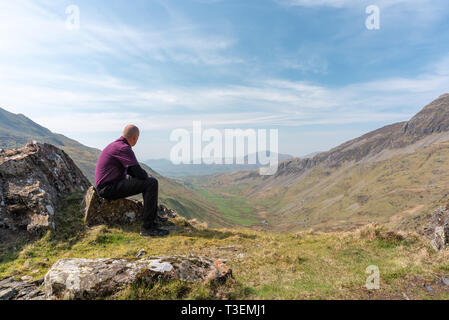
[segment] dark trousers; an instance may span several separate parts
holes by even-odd
[[[158,198],[158,180],[153,177],[149,177],[145,180],[141,180],[129,176],[125,179],[105,186],[99,186],[98,191],[99,195],[104,198],[110,200],[115,200],[139,194],[143,194],[144,203],[143,224],[145,228],[153,227],[157,216]]]

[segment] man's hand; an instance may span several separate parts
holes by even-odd
[[[144,169],[142,169],[140,165],[136,165],[134,166],[128,167],[127,172],[128,175],[132,177],[136,178],[140,180],[144,180],[148,178],[149,177],[147,173]]]

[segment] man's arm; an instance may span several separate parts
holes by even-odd
[[[142,169],[140,165],[136,165],[128,167],[127,172],[127,174],[131,176],[132,177],[142,180],[144,180],[148,178],[148,176],[147,172],[143,169]]]
[[[146,171],[142,169],[138,162],[134,153],[130,146],[127,145],[120,149],[120,150],[116,155],[116,157],[120,162],[126,168],[126,173],[130,176],[142,180],[148,179],[148,175]]]

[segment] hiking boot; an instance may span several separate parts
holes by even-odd
[[[140,234],[142,236],[156,237],[160,237],[165,236],[169,234],[169,231],[167,230],[160,229],[156,227],[146,228],[142,227]]]

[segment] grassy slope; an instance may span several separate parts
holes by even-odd
[[[196,192],[204,197],[214,204],[222,215],[221,215],[224,220],[237,225],[247,227],[255,225],[259,223],[255,216],[256,215],[252,207],[247,205],[245,198],[235,195],[214,193],[213,191],[199,188],[200,187],[192,187]]]
[[[81,195],[77,194],[66,198],[57,222],[57,232],[48,234],[35,241],[23,238],[14,243],[0,243],[0,277],[30,275],[36,278],[43,276],[52,264],[59,259],[73,257],[93,258],[108,257],[133,259],[138,250],[144,248],[149,255],[176,254],[186,255],[191,254],[227,259],[227,263],[233,270],[235,279],[221,286],[193,285],[177,282],[171,284],[157,283],[149,287],[132,287],[117,294],[114,298],[137,299],[225,299],[229,298],[242,299],[363,299],[378,298],[382,299],[449,298],[449,288],[435,282],[441,277],[449,274],[448,253],[434,253],[425,241],[416,235],[408,235],[404,238],[376,227],[367,227],[356,232],[317,234],[307,232],[275,234],[244,229],[210,229],[192,225],[182,218],[173,221],[182,228],[172,232],[169,237],[148,239],[138,236],[139,226],[113,227],[100,226],[88,229],[84,227],[79,207]],[[380,270],[381,281],[379,290],[369,291],[364,287],[367,276],[364,271],[370,265],[377,265]],[[424,284],[433,286],[428,292]]]
[[[422,217],[431,211],[449,191],[449,143],[445,142],[432,145],[410,154],[397,155],[387,160],[376,162],[368,162],[334,168],[318,167],[292,184],[275,184],[261,191],[257,190],[263,182],[255,180],[251,183],[239,181],[240,174],[217,176],[213,179],[194,180],[200,187],[216,195],[238,195],[238,199],[245,199],[244,206],[253,208],[261,218],[267,219],[272,227],[278,230],[304,230],[312,227],[325,230],[353,228],[368,223],[386,223],[393,227],[419,227]]]

